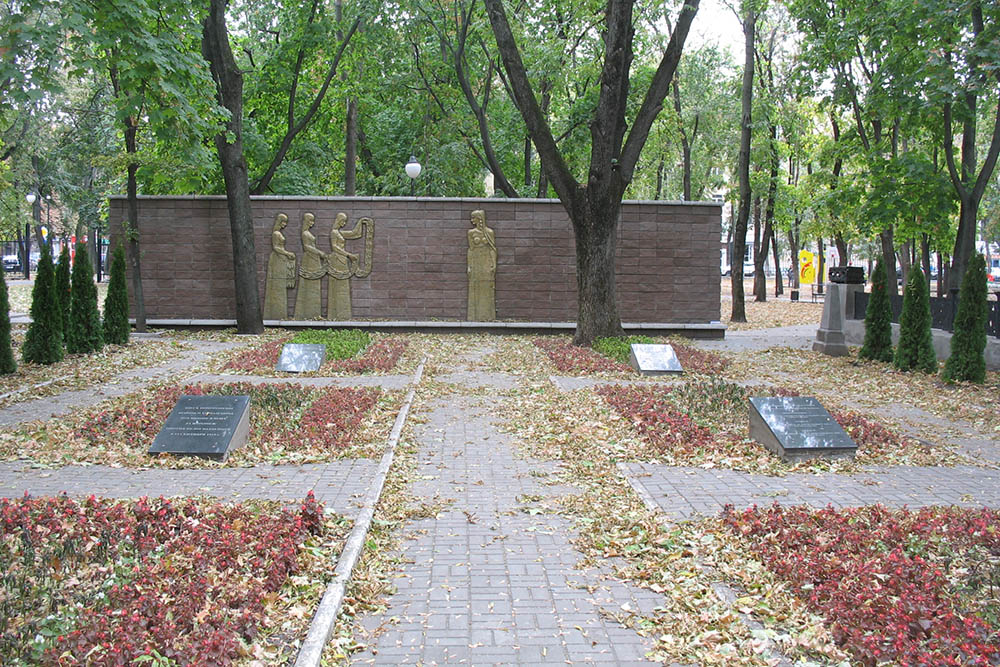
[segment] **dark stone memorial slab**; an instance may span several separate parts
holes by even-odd
[[[296,344],[290,343],[283,346],[276,370],[288,372],[305,372],[318,370],[324,362],[326,353],[326,344]]]
[[[787,462],[817,457],[839,458],[853,456],[857,448],[856,444],[823,406],[814,397],[754,397],[750,399],[750,436]]]
[[[235,449],[245,444],[249,434],[249,396],[182,395],[178,400],[149,450],[148,454],[163,453],[196,456],[224,461],[231,449]]]
[[[671,374],[679,374],[684,372],[672,346],[663,344],[631,344],[630,363],[641,375],[652,376]]]

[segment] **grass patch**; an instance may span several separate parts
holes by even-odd
[[[596,339],[593,344],[593,349],[597,352],[618,362],[624,364],[628,364],[630,360],[631,344],[651,344],[655,343],[654,339],[650,337],[641,335],[633,335],[624,337],[608,337]]]
[[[368,346],[370,342],[370,335],[363,330],[355,329],[332,330],[328,329],[307,329],[297,333],[290,342],[297,344],[322,344],[326,346],[328,358],[341,360],[353,358]]]

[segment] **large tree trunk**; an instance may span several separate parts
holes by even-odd
[[[202,51],[206,60],[210,63],[219,101],[231,114],[224,129],[216,135],[215,142],[224,177],[230,221],[234,267],[237,325],[238,332],[244,334],[261,334],[264,330],[259,299],[250,192],[246,163],[243,152],[242,135],[242,100],[243,78],[232,54],[225,22],[226,0],[210,0],[210,8],[203,27]]]
[[[578,301],[577,329],[574,338],[575,344],[590,345],[597,337],[624,336],[617,304],[615,266],[615,256],[617,240],[617,229],[621,203],[602,199],[595,201],[588,199],[574,219],[574,235],[576,246]]]
[[[800,220],[796,218],[791,229],[789,229],[788,234],[789,245],[791,254],[791,276],[789,285],[790,289],[799,289],[800,285],[798,256],[799,250],[799,230]]]
[[[132,290],[136,308],[136,332],[147,332],[146,316],[141,277],[140,243],[138,219],[137,180],[136,175],[139,164],[130,158],[127,169],[127,196],[126,205],[127,217],[123,229],[127,240],[126,247],[127,260],[131,268],[132,284]],[[134,156],[137,151],[136,137],[138,128],[134,119],[129,119],[126,123],[125,139],[128,156]]]
[[[745,58],[741,97],[742,116],[741,125],[741,137],[737,168],[739,183],[739,209],[734,232],[735,240],[731,275],[732,295],[732,304],[731,321],[737,323],[746,322],[744,298],[742,263],[745,256],[747,225],[751,203],[751,191],[749,173],[751,134],[752,102],[754,67],[754,51],[756,15],[752,3],[744,3],[743,27],[745,42]]]
[[[779,236],[773,230],[771,234],[772,248],[772,254],[774,262],[775,272],[775,298],[784,292],[777,237]]]
[[[835,232],[834,236],[834,240],[838,255],[840,266],[849,266],[849,256],[847,244],[840,232]]]

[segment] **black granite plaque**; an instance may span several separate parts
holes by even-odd
[[[288,372],[305,372],[318,370],[324,362],[326,353],[326,344],[296,344],[290,343],[283,346],[276,370]]]
[[[655,376],[670,374],[679,374],[684,372],[672,346],[665,344],[630,344],[630,365],[642,375]]]
[[[750,399],[750,436],[786,461],[794,461],[821,456],[835,458],[853,456],[858,447],[825,408],[814,397],[754,397]]]
[[[163,453],[196,456],[224,461],[231,449],[235,449],[245,444],[249,434],[249,396],[182,395],[178,400],[149,450],[148,454]]]

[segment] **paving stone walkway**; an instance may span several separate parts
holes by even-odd
[[[239,343],[191,340],[186,342],[192,349],[182,351],[177,357],[159,365],[129,370],[104,383],[85,389],[65,392],[55,395],[17,403],[0,410],[0,426],[15,425],[35,420],[45,420],[68,413],[76,409],[97,404],[104,400],[133,392],[151,382],[174,376],[181,376],[205,361],[213,354],[236,347]]]
[[[891,507],[938,505],[956,505],[970,507],[1000,507],[1000,470],[970,466],[942,467],[920,467],[912,466],[872,467],[869,472],[854,475],[798,473],[775,477],[730,470],[667,466],[649,463],[623,464],[618,467],[651,509],[660,510],[673,519],[685,519],[700,515],[715,515],[728,503],[740,508],[769,505],[776,501],[782,504],[804,504],[816,507],[844,507],[881,503]]]
[[[659,604],[659,596],[646,590],[631,589],[596,570],[578,570],[580,555],[569,543],[574,530],[568,521],[543,509],[545,502],[572,490],[544,483],[559,465],[516,457],[509,439],[489,419],[490,407],[503,400],[499,395],[463,396],[459,391],[431,402],[420,417],[427,421],[415,429],[419,447],[416,482],[408,489],[421,502],[442,507],[436,516],[408,523],[404,530],[412,538],[405,541],[401,555],[406,564],[396,573],[395,590],[384,613],[363,618],[363,626],[374,635],[368,650],[352,658],[359,664],[609,664],[647,664],[642,657],[652,647],[649,641],[608,617],[624,605],[647,612]],[[486,387],[486,375],[473,371],[457,371],[437,379]],[[512,377],[502,376],[496,388],[511,387]]]
[[[253,467],[194,470],[146,469],[140,470],[102,466],[67,466],[55,469],[35,468],[24,462],[0,462],[0,497],[18,497],[27,492],[34,496],[65,494],[76,497],[92,495],[119,498],[150,496],[208,495],[229,501],[252,499],[269,499],[293,503],[300,502],[311,489],[317,499],[340,514],[352,518],[358,513],[358,505],[374,476],[377,462],[372,460],[359,459],[320,464],[289,466],[262,465]]]

